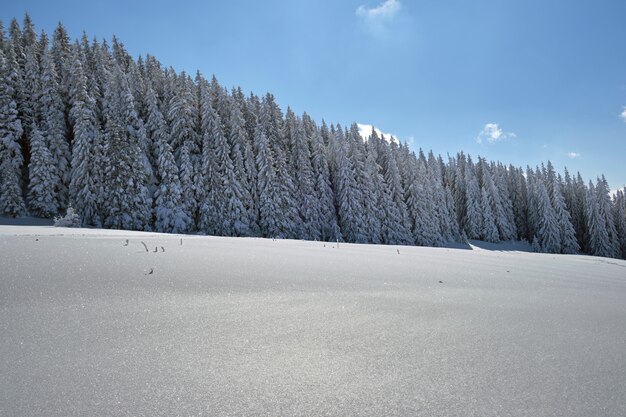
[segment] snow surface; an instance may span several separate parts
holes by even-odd
[[[68,229],[40,226],[0,226],[0,416],[239,416],[274,415],[297,416],[328,415],[401,416],[626,416],[626,262],[587,256],[564,256],[505,251],[362,245],[264,239],[222,238],[89,229]]]

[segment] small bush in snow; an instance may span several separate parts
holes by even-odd
[[[54,217],[54,227],[81,227],[81,221],[80,217],[71,206],[69,206],[64,217]]]

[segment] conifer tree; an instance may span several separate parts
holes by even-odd
[[[72,105],[70,115],[72,120],[73,136],[72,154],[69,193],[70,204],[80,217],[84,225],[99,225],[101,221],[97,215],[97,196],[96,191],[97,185],[94,181],[94,173],[96,162],[93,157],[94,145],[96,138],[100,134],[95,117],[94,108],[95,104],[93,100],[88,94],[86,88],[86,79],[83,73],[81,64],[79,59],[75,56],[71,74],[71,84],[70,95]]]
[[[259,123],[255,132],[254,139],[256,154],[256,162],[258,177],[257,183],[259,200],[258,204],[259,208],[259,225],[261,229],[262,235],[266,237],[277,238],[285,237],[278,222],[280,208],[280,193],[276,183],[277,179],[276,173],[274,167],[273,158],[268,139]]]
[[[53,33],[51,52],[55,68],[59,90],[63,106],[64,117],[66,121],[66,131],[71,132],[71,118],[70,114],[71,102],[70,93],[72,81],[71,71],[75,64],[72,55],[70,44],[70,40],[66,30],[60,22]]]
[[[183,203],[189,216],[196,221],[199,215],[198,213],[200,202],[205,200],[204,181],[201,177],[200,160],[200,149],[197,126],[199,118],[190,84],[186,80],[186,74],[183,72],[178,80],[172,82],[172,87],[177,87],[168,101],[167,112],[170,131],[170,144],[173,149],[180,171],[180,177],[182,189]]]
[[[15,92],[11,79],[11,70],[3,53],[0,49],[0,186],[0,214],[6,215],[17,216],[24,214],[25,206],[21,189],[21,172],[23,160],[19,142],[23,132],[21,121],[18,117],[17,106],[15,100]]]
[[[477,179],[470,159],[468,166],[465,171],[466,197],[466,214],[465,227],[464,231],[469,239],[477,239],[481,236],[483,222],[482,221],[481,207],[482,197]]]
[[[615,227],[619,238],[620,256],[624,259],[626,259],[626,199],[625,195],[626,191],[626,187],[622,190],[617,190],[614,200],[613,209],[614,207],[614,217]]]
[[[347,146],[343,130],[340,125],[335,129],[331,129],[331,151],[334,157],[332,166],[333,170],[332,176],[335,193],[335,204],[338,215],[338,222],[340,226],[341,233],[345,241],[350,242],[356,242],[363,241],[363,221],[361,203],[359,192],[348,153]]]
[[[22,106],[21,104],[22,112],[21,119],[25,128],[27,136],[31,136],[30,128],[33,124],[39,122],[38,117],[40,111],[38,104],[38,94],[41,89],[40,82],[40,73],[39,62],[34,43],[24,50],[25,51],[25,62],[22,83],[23,89]]]
[[[245,124],[246,123],[238,102],[235,98],[231,98],[228,102],[230,107],[229,116],[229,140],[230,152],[234,173],[241,185],[241,201],[247,213],[247,218],[246,222],[249,227],[249,234],[254,235],[259,234],[259,228],[257,223],[256,196],[256,169],[254,163],[254,156],[250,139],[247,132]]]
[[[593,255],[607,257],[612,257],[614,254],[606,224],[600,209],[599,199],[593,183],[589,180],[585,205],[585,217],[588,234],[587,245],[587,251]]]
[[[184,233],[189,229],[191,220],[182,203],[182,190],[179,175],[179,171],[175,161],[172,149],[168,141],[169,136],[167,130],[167,126],[158,106],[157,99],[149,82],[146,89],[146,98],[147,112],[146,129],[151,142],[154,146],[154,157],[157,162],[157,171],[158,185],[154,193],[155,231],[159,232]]]
[[[202,137],[202,171],[207,189],[205,200],[201,208],[201,214],[200,229],[212,234],[231,236],[249,235],[248,214],[241,200],[242,194],[242,187],[234,171],[234,167],[230,155],[230,148],[222,130],[222,124],[218,114],[211,105],[211,96],[208,88],[204,85],[200,85],[200,113]]]
[[[548,191],[543,180],[539,179],[534,183],[538,215],[537,236],[541,248],[543,252],[552,253],[560,253],[562,244],[561,239],[561,233],[560,226],[549,198]]]
[[[426,162],[421,153],[419,160],[414,157],[410,159],[412,167],[409,171],[409,176],[407,179],[409,186],[407,193],[407,205],[411,217],[412,229],[412,233],[416,244],[422,246],[439,245],[442,243],[438,234],[436,216],[429,201],[429,184],[427,180],[428,176]]]
[[[557,176],[553,178],[552,195],[552,206],[554,210],[555,218],[557,224],[560,232],[561,253],[568,254],[574,254],[578,252],[579,246],[576,240],[575,232],[570,219],[570,215],[567,210],[561,187],[561,184]]]
[[[499,242],[499,237],[498,230],[496,224],[490,201],[489,194],[485,187],[481,187],[481,230],[480,235],[482,240],[489,242]]]
[[[301,237],[310,240],[321,240],[321,216],[318,197],[315,192],[314,176],[311,162],[310,145],[302,119],[296,118],[295,123],[292,141],[292,150],[294,173],[294,178],[295,192],[298,200],[297,205],[299,212],[299,217],[302,224],[302,232]]]
[[[374,142],[379,139],[376,137],[370,137],[366,147],[366,157],[364,167],[363,183],[361,186],[365,192],[364,205],[364,225],[366,229],[368,238],[367,239],[368,243],[378,244],[383,243],[384,239],[390,240],[390,236],[389,224],[385,225],[385,236],[383,236],[383,223],[385,219],[385,211],[383,206],[384,194],[383,188],[384,179],[382,175],[382,169],[377,162],[377,146]]]
[[[619,238],[617,234],[613,217],[612,207],[610,193],[610,188],[603,174],[597,181],[595,191],[595,196],[601,221],[604,223],[608,236],[609,244],[610,248],[608,257],[618,257],[620,250]]]
[[[327,150],[322,135],[320,131],[306,114],[303,118],[305,125],[309,127],[311,142],[311,158],[315,179],[315,189],[319,203],[321,224],[320,237],[324,241],[340,239],[340,234],[339,227],[337,223],[337,217],[334,205],[334,196],[330,176],[330,171]]]
[[[37,126],[33,124],[31,128],[30,144],[31,156],[29,166],[28,201],[31,212],[37,216],[41,217],[50,218],[57,214],[58,207],[55,200],[54,183],[56,175],[51,155],[43,137]]]
[[[66,128],[63,103],[61,97],[54,64],[50,50],[46,48],[42,50],[41,65],[41,76],[40,81],[41,91],[39,95],[39,107],[41,111],[41,130],[50,153],[54,170],[53,186],[56,204],[61,207],[66,207],[68,202],[68,188],[70,177],[69,161],[71,157]]]
[[[150,230],[151,208],[151,200],[147,186],[147,177],[145,165],[145,155],[142,151],[140,144],[145,138],[146,133],[143,124],[138,118],[134,108],[134,100],[126,77],[119,66],[116,66],[108,81],[105,95],[107,124],[105,128],[107,144],[106,152],[107,158],[105,187],[106,191],[106,213],[104,221],[106,227],[136,230]]]
[[[276,189],[278,193],[280,211],[277,214],[276,222],[280,229],[279,236],[287,238],[298,238],[301,227],[295,197],[295,188],[292,177],[290,174],[287,159],[287,148],[283,134],[282,115],[271,94],[266,94],[261,105],[259,121],[262,127],[269,144],[276,177]]]
[[[408,244],[412,243],[410,231],[410,224],[407,207],[404,198],[405,191],[403,187],[399,169],[394,154],[397,149],[396,143],[392,141],[391,145],[385,143],[381,157],[384,178],[390,198],[389,210],[387,214],[393,222],[393,233],[389,243],[398,244]],[[359,131],[355,124],[352,128],[355,133]]]

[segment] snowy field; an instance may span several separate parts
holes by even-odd
[[[259,239],[200,237],[131,232],[12,225],[0,227],[0,416],[497,416],[626,416],[626,262],[587,256],[560,256],[479,248],[472,250],[362,245]]]

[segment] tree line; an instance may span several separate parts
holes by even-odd
[[[412,152],[407,145],[373,132],[366,138],[361,137],[357,125],[319,124],[306,114],[297,115],[289,108],[283,113],[272,95],[245,95],[240,88],[225,89],[216,79],[174,71],[149,55],[134,60],[115,37],[110,41],[89,40],[85,34],[73,43],[60,23],[50,39],[44,31],[38,36],[27,14],[21,27],[14,18],[6,32],[0,21],[0,214],[51,217],[64,213],[71,205],[85,226],[178,233],[193,232],[224,236],[255,236],[368,243],[439,246],[447,242],[479,239],[491,242],[526,239],[536,251],[568,254],[582,252],[601,256],[626,258],[626,188],[612,196],[604,176],[586,183],[579,174],[557,173],[551,163],[524,169],[459,153],[445,159],[430,152]]]

